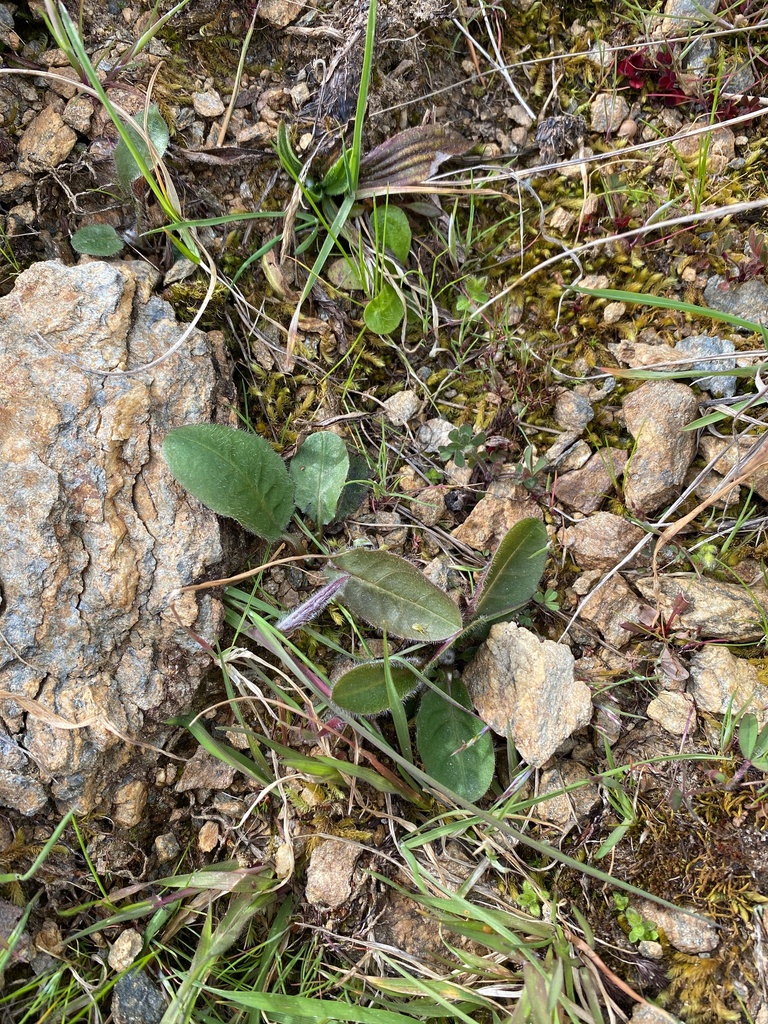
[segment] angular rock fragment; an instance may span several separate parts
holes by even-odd
[[[556,499],[585,514],[595,512],[623,474],[628,458],[627,451],[614,448],[608,448],[594,453],[586,464],[580,469],[562,475],[557,478],[555,493]]]
[[[147,372],[123,375],[164,354],[181,335],[170,306],[151,294],[157,274],[143,263],[90,262],[69,268],[56,261],[36,264],[18,277],[14,291],[0,300],[0,572],[4,600],[0,616],[0,690],[15,697],[0,701],[0,778],[17,782],[0,787],[1,801],[33,814],[45,794],[87,812],[109,798],[112,781],[138,752],[129,740],[162,743],[165,718],[187,706],[210,660],[183,626],[214,642],[222,617],[220,601],[210,595],[172,594],[198,579],[222,558],[218,519],[175,484],[160,451],[162,440],[171,427],[214,419],[220,395],[210,338],[195,330],[179,351]]]
[[[488,638],[464,673],[463,678],[478,714],[497,734],[511,738],[520,754],[530,765],[542,766],[572,733],[588,724],[592,713],[591,692],[585,683],[574,678],[574,660],[569,647],[546,640],[541,640],[531,632],[512,623],[501,623],[492,627]]]
[[[638,622],[641,608],[643,603],[627,584],[620,575],[614,575],[590,597],[584,602],[579,614],[579,618],[595,626],[601,633],[606,642],[615,648],[620,648],[630,642],[633,635],[630,630],[623,628],[624,623]]]
[[[736,716],[742,711],[754,713],[757,717],[760,728],[768,721],[768,687],[761,676],[760,667],[744,659],[738,658],[724,646],[709,645],[692,654],[690,665],[690,679],[687,689],[699,709],[717,715],[724,714],[730,710]]]
[[[684,429],[698,415],[698,403],[692,389],[685,385],[669,381],[648,381],[625,399],[623,409],[628,430],[637,442],[632,453],[625,473],[624,490],[629,506],[645,516],[674,500],[679,494],[687,471],[695,455],[696,443],[695,433]]]
[[[689,574],[660,575],[657,584],[651,576],[636,580],[636,587],[650,604],[658,604],[664,616],[668,618],[674,607],[678,613],[675,619],[676,628],[689,631],[693,636],[732,641],[755,641],[764,637],[764,618],[768,613],[768,594],[764,585],[758,583],[748,589],[744,586]],[[687,606],[680,612],[679,603],[683,599]]]
[[[606,512],[599,512],[558,532],[558,539],[570,557],[584,570],[598,569],[602,570],[615,568],[647,535],[643,529],[614,514]],[[636,563],[637,555],[632,563]]]

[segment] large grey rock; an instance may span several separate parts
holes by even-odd
[[[624,627],[624,623],[636,623],[640,621],[640,614],[643,604],[620,575],[614,575],[602,586],[595,590],[594,594],[586,600],[581,608],[579,616],[581,620],[588,622],[599,630],[607,643],[616,648],[621,648],[633,639],[633,633]]]
[[[351,897],[353,872],[361,851],[358,845],[337,839],[329,839],[318,845],[312,852],[307,872],[305,894],[308,902],[315,906],[323,906],[335,909],[342,906]]]
[[[112,1000],[111,1007],[114,1024],[160,1024],[167,1007],[167,1000],[162,990],[144,969],[136,969],[128,972],[117,980],[112,991]]]
[[[19,143],[19,170],[30,173],[52,170],[68,157],[77,139],[77,135],[64,121],[62,117],[53,106],[48,106],[29,124]]]
[[[405,426],[419,411],[422,404],[420,397],[415,391],[405,390],[396,393],[388,398],[383,404],[384,417],[390,423],[396,426]]]
[[[507,532],[522,519],[529,517],[542,518],[541,509],[528,490],[516,482],[511,467],[508,472],[502,471],[502,475],[491,483],[487,493],[472,510],[464,522],[452,531],[453,536],[459,541],[477,550],[495,550]]]
[[[700,439],[699,450],[708,463],[713,461],[713,472],[722,476],[732,472],[734,478],[740,475],[740,467],[749,459],[754,441],[748,437],[721,438],[706,435]],[[768,500],[768,450],[764,452],[767,461],[762,465],[755,465],[747,483],[765,500]]]
[[[512,739],[521,756],[530,764],[538,767],[545,763],[572,733],[588,724],[592,713],[591,692],[584,682],[574,679],[574,660],[569,647],[549,640],[541,640],[531,632],[512,623],[501,623],[492,627],[489,636],[465,671],[463,678],[479,716],[498,734]]]
[[[305,4],[296,0],[260,0],[258,7],[258,14],[261,19],[268,22],[277,27],[284,28],[299,17]]]
[[[536,818],[546,821],[562,831],[566,832],[577,826],[602,803],[599,788],[585,766],[575,761],[564,761],[542,773],[538,790],[539,797],[544,798],[536,807]]]
[[[624,492],[628,505],[643,515],[651,513],[670,502],[679,495],[687,470],[693,459],[696,447],[695,432],[683,430],[698,415],[698,403],[692,390],[686,385],[669,381],[648,381],[625,399],[623,407],[627,428],[637,443],[625,471]]]
[[[659,724],[664,730],[674,736],[691,735],[696,732],[697,720],[695,705],[690,695],[681,692],[661,691],[659,695],[651,700],[647,709],[648,717]]]
[[[566,430],[583,431],[588,424],[594,417],[594,411],[586,396],[578,392],[566,390],[559,395],[554,406],[554,417],[559,426]]]
[[[649,1003],[635,1005],[631,1019],[629,1024],[682,1024],[678,1017],[673,1017],[668,1011]]]
[[[665,17],[661,26],[661,33],[663,37],[674,36],[686,36],[691,29],[706,22],[708,13],[711,14],[717,6],[718,0],[667,0],[664,10]]]
[[[161,743],[165,717],[187,706],[210,660],[175,617],[170,598],[176,589],[199,579],[222,558],[217,518],[189,496],[173,481],[159,448],[170,427],[213,419],[220,395],[209,337],[195,331],[176,354],[149,371],[133,376],[105,374],[141,366],[164,353],[181,335],[169,305],[150,294],[157,275],[146,264],[90,262],[69,268],[57,261],[37,264],[19,276],[14,291],[0,300],[0,579],[2,585],[0,689],[6,697],[0,703],[0,801],[29,814],[41,808],[48,794],[65,806],[108,809],[112,782],[138,750],[128,740]],[[221,604],[211,594],[175,596],[173,604],[182,624],[213,643],[222,620]]]
[[[582,468],[559,475],[556,483],[555,498],[578,511],[588,514],[597,510],[604,499],[613,490],[614,486],[623,473],[629,454],[624,450],[613,448],[607,448],[596,451]]]
[[[629,107],[624,97],[614,92],[605,92],[597,95],[590,105],[590,121],[592,130],[601,133],[609,131],[615,132],[629,114]]]

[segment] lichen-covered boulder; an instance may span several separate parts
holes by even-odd
[[[113,787],[126,781],[125,768],[143,748],[130,742],[162,743],[163,718],[186,707],[210,660],[176,618],[210,642],[216,637],[223,617],[219,601],[209,594],[172,596],[179,587],[196,581],[222,560],[218,519],[176,485],[162,457],[161,445],[167,430],[186,423],[211,421],[219,416],[222,368],[215,363],[216,339],[195,330],[174,355],[145,372],[129,373],[163,354],[182,335],[169,304],[152,295],[157,273],[140,262],[85,262],[71,268],[55,261],[37,264],[21,274],[12,293],[0,299],[0,767],[0,803],[33,815],[53,796],[59,811],[76,804],[81,810],[108,809]]]

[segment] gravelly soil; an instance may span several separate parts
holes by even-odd
[[[707,151],[695,139],[625,154],[628,147],[709,123],[760,112],[762,54],[748,30],[758,17],[746,4],[733,23],[738,33],[699,67],[676,43],[649,49],[648,41],[675,37],[660,19],[634,23],[599,5],[575,5],[566,12],[538,4],[455,13],[447,3],[393,3],[381,6],[363,150],[367,152],[405,128],[435,123],[465,138],[445,167],[466,175],[507,164],[511,172],[475,210],[478,244],[471,245],[466,208],[451,220],[454,197],[407,197],[414,231],[412,262],[433,285],[434,307],[398,341],[355,337],[362,324],[358,299],[321,287],[306,306],[293,375],[282,371],[287,329],[305,269],[301,260],[254,264],[241,277],[242,303],[217,294],[203,325],[226,330],[257,428],[289,454],[313,427],[349,422],[355,444],[373,456],[383,431],[388,455],[381,487],[344,527],[348,541],[370,538],[425,565],[443,554],[478,568],[507,526],[480,499],[488,491],[546,518],[555,554],[543,581],[555,597],[530,620],[539,633],[557,640],[574,611],[648,529],[712,456],[680,453],[692,436],[669,426],[689,395],[695,418],[707,396],[680,383],[660,386],[659,442],[644,451],[651,398],[624,402],[637,386],[605,377],[599,368],[670,361],[680,340],[717,333],[717,326],[676,310],[651,310],[562,292],[582,272],[590,286],[653,292],[701,305],[764,280],[766,260],[757,212],[605,242],[609,236],[731,203],[764,198],[759,119],[718,129]],[[280,27],[281,5],[257,25],[227,132],[219,137],[250,12],[203,1],[191,4],[135,63],[116,75],[109,95],[131,113],[143,109],[149,76],[157,70],[152,94],[173,132],[167,163],[186,215],[205,218],[248,210],[283,211],[293,191],[273,152],[279,122],[285,122],[296,150],[329,163],[354,112],[362,58],[366,11],[343,3],[301,13]],[[1,288],[8,293],[18,270],[44,258],[75,262],[70,234],[87,223],[107,223],[164,273],[172,270],[173,249],[139,233],[161,223],[161,213],[142,186],[127,197],[114,185],[114,129],[103,112],[69,85],[28,75],[0,79],[0,186],[5,244],[0,248]],[[704,640],[732,640],[733,605],[724,605],[707,627],[671,596],[664,621],[654,617],[651,555],[650,543],[572,627],[567,637],[597,703],[597,727],[571,741],[562,761],[604,769],[601,733],[610,737],[616,764],[675,753],[717,749],[721,710],[686,683]],[[718,777],[676,769],[643,770],[640,802],[655,849],[618,846],[614,869],[629,880],[665,896],[665,879],[680,874],[679,897],[725,921],[729,914],[749,919],[765,894],[764,802],[750,790],[735,803]],[[720,572],[719,582],[759,581],[764,551],[761,492],[747,512],[750,478],[707,525],[707,511],[661,551],[661,571]],[[142,878],[159,825],[174,817],[179,837],[193,840],[197,830],[170,784],[152,797],[152,815],[133,838],[94,834],[91,853],[116,881]],[[1,5],[5,67],[71,73],[26,5]],[[145,8],[84,4],[86,48],[107,65],[147,19]],[[759,1010],[758,980],[746,931],[737,927],[717,953],[723,1019],[738,1019],[732,992],[748,989],[752,1014]],[[437,418],[485,431],[474,466],[463,475],[417,438],[426,421]],[[276,230],[272,219],[241,227],[200,228],[200,237],[228,277]],[[222,845],[247,802],[248,789],[201,785],[191,809],[224,821]],[[618,819],[603,800],[585,811],[565,845],[594,851]],[[616,916],[595,914],[633,962],[626,976],[653,996],[667,981],[628,944]],[[673,1006],[691,1024],[709,1019],[705,996],[690,997],[683,984],[685,953],[664,950],[678,970]],[[470,276],[500,301],[468,331],[456,297],[475,301]],[[264,591],[288,607],[300,598],[304,579],[279,569],[266,582]],[[191,278],[164,289],[182,319],[190,317],[205,289]],[[677,555],[673,541],[693,545],[710,533],[717,565]],[[518,277],[580,242],[590,242],[579,266],[565,256],[517,288]],[[321,832],[344,815],[336,806],[296,816]],[[753,292],[739,314],[768,322],[766,296]],[[443,489],[435,522],[425,520],[426,487]],[[416,396],[413,412],[401,418],[387,404],[403,393]],[[663,526],[708,500],[700,486]],[[591,155],[601,161],[535,172],[540,165]],[[756,347],[754,337],[723,330],[740,354]],[[489,66],[494,43],[511,67],[508,77]],[[366,913],[366,892],[346,925],[350,934]],[[30,128],[45,110],[53,121],[34,141]],[[250,839],[266,849],[270,822],[262,821]],[[695,871],[715,850],[730,866],[720,880],[717,859]],[[626,47],[617,58],[600,54],[599,41]],[[631,486],[619,483],[629,456],[634,475]],[[729,529],[741,512],[751,525],[742,532]],[[668,476],[663,496],[653,490],[658,472]],[[443,242],[455,226],[463,236],[453,248]],[[669,803],[689,814],[682,830]],[[633,402],[645,426],[632,427]],[[194,855],[204,863],[217,841]],[[52,904],[62,877],[49,880]],[[741,637],[754,646],[762,631]],[[653,479],[639,476],[643,458]],[[763,683],[760,660],[752,682]]]

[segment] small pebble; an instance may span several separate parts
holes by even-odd
[[[209,90],[204,92],[195,92],[192,97],[193,105],[195,111],[199,116],[209,118],[214,118],[219,116],[224,113],[225,106],[218,92],[214,90]]]
[[[618,322],[626,314],[626,305],[622,302],[611,302],[604,307],[603,314],[603,319],[604,323],[610,325]]]
[[[416,392],[407,390],[395,393],[383,403],[384,415],[386,420],[395,426],[404,426],[417,414],[421,407],[421,400]]]

